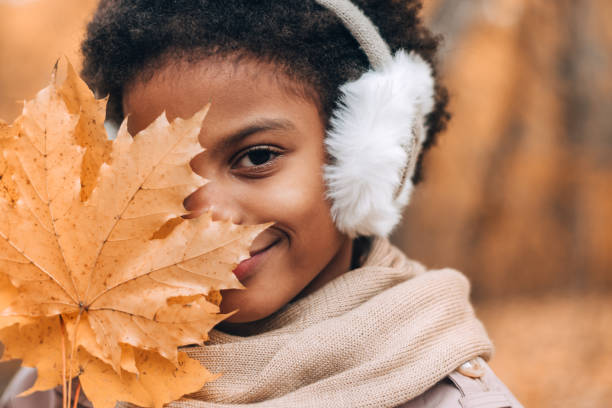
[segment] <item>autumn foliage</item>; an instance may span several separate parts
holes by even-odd
[[[228,315],[219,314],[219,290],[242,287],[232,272],[237,263],[248,257],[249,244],[265,226],[241,226],[214,220],[207,214],[191,219],[184,219],[183,199],[206,182],[191,170],[190,160],[203,150],[197,140],[208,106],[189,119],[176,119],[170,124],[163,114],[147,128],[132,138],[124,123],[114,141],[109,141],[104,129],[105,100],[97,100],[69,65],[66,81],[58,85],[56,79],[23,107],[23,113],[10,125],[0,122],[0,340],[5,346],[4,359],[21,358],[24,365],[38,368],[38,380],[30,392],[55,387],[78,375],[85,393],[96,408],[113,407],[118,399],[146,407],[159,407],[199,388],[217,377],[177,348],[206,341],[209,330]]]

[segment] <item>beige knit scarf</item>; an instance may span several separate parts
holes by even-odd
[[[476,318],[468,299],[469,284],[466,278],[456,271],[448,269],[426,271],[421,264],[410,260],[385,240],[375,240],[363,267],[345,273],[309,295],[287,305],[270,317],[249,325],[249,336],[241,337],[212,330],[208,345],[188,349],[188,355],[198,359],[213,372],[224,374],[187,399],[172,403],[170,407],[232,407],[244,404],[265,407],[395,407],[422,393],[464,362],[479,355],[489,359],[492,346],[481,323]]]

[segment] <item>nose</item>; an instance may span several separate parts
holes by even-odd
[[[212,181],[208,181],[205,185],[199,188],[183,200],[183,205],[189,213],[183,218],[195,218],[206,212],[210,212],[213,220],[226,220],[231,221],[236,224],[242,223],[242,217],[238,203],[226,189],[218,182]]]

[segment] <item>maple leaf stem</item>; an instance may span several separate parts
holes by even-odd
[[[77,390],[76,388],[74,399],[73,408],[77,408],[78,406],[78,401],[80,394],[81,389],[81,385],[80,381],[77,385]]]
[[[76,346],[77,341],[76,341],[78,329],[83,309],[80,309],[79,313],[76,319],[74,331],[73,338],[68,366],[68,402],[66,408],[70,408],[71,403],[72,391],[72,371]]]
[[[66,384],[66,361],[65,340],[64,323],[61,315],[59,316],[61,328],[61,336],[62,358],[62,407],[67,408]]]

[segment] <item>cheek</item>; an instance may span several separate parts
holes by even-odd
[[[286,226],[295,234],[296,244],[312,244],[311,240],[316,237],[324,238],[325,234],[335,233],[335,228],[330,215],[330,204],[325,198],[326,190],[322,175],[323,157],[323,151],[312,150],[293,157],[288,157],[281,171],[273,177],[262,182],[254,188],[258,200],[250,200],[252,207],[257,205],[258,209],[253,208],[253,212],[270,217],[264,221],[272,220]]]
[[[273,179],[270,179],[270,184],[260,190],[263,194],[264,192],[269,199],[270,208],[270,215],[284,220],[290,224],[298,223],[303,219],[309,219],[316,215],[325,215],[320,213],[322,209],[327,209],[327,203],[325,200],[325,189],[319,169],[311,169],[306,166],[295,166],[295,169],[289,169]]]

